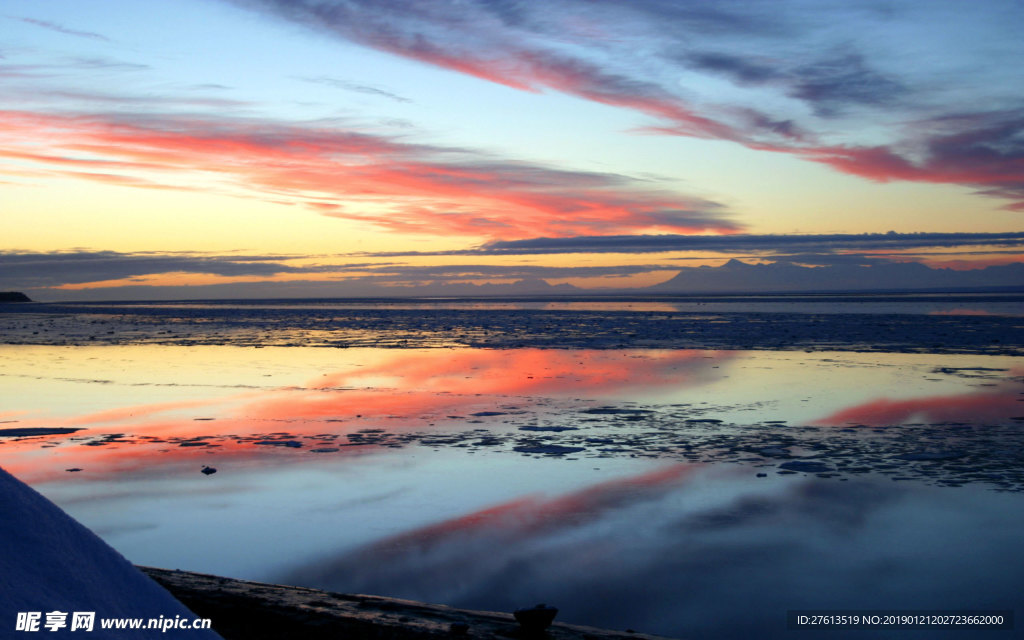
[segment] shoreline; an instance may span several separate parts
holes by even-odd
[[[544,632],[532,635],[522,631],[510,613],[476,611],[401,599],[359,594],[343,594],[309,588],[256,582],[185,571],[139,566],[137,568],[164,588],[199,617],[212,619],[213,629],[226,640],[274,640],[299,634],[306,640],[345,638],[349,640],[418,639],[448,637],[479,639],[500,638],[544,638],[548,640],[658,640],[664,637],[626,631],[617,631],[556,622]]]

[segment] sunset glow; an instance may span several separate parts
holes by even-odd
[[[865,254],[874,264],[909,261],[963,271],[1022,262],[1024,238],[1004,235],[1019,230],[1024,197],[1021,137],[1024,109],[1010,63],[1024,52],[1013,26],[1024,17],[1020,4],[894,3],[884,11],[838,3],[783,2],[770,11],[755,4],[560,2],[509,8],[489,3],[318,2],[273,0],[187,0],[170,5],[108,0],[90,6],[63,1],[14,4],[2,18],[7,36],[0,73],[0,186],[10,224],[0,251],[0,289],[26,291],[39,300],[256,296],[281,297],[466,293],[468,284],[503,284],[489,292],[546,292],[549,285],[573,285],[575,291],[637,290],[667,280],[681,267],[803,258],[824,266]],[[719,248],[687,250],[684,240],[697,236],[722,237]],[[564,239],[572,249],[515,249],[508,243],[540,243]],[[857,235],[895,233],[883,247],[860,246]],[[650,238],[681,241],[656,254],[636,247]],[[931,246],[913,234],[939,232],[951,237]],[[602,238],[617,238],[618,253],[594,249]],[[984,248],[966,234],[993,234]],[[805,236],[823,241],[797,249]],[[83,261],[103,268],[81,271]]]

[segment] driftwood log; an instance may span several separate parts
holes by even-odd
[[[473,611],[386,597],[334,593],[308,588],[253,582],[184,571],[138,567],[200,617],[210,619],[214,630],[226,640],[279,640],[288,638],[346,640],[409,640],[447,638],[474,640],[493,639],[594,640],[662,640],[654,636],[626,631],[615,631],[556,622],[542,632],[529,632],[520,627],[511,613]]]

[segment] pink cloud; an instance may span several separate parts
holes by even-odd
[[[1020,255],[1010,255],[1003,257],[990,257],[973,259],[956,259],[954,258],[946,259],[939,257],[929,257],[919,260],[922,263],[933,268],[941,268],[950,269],[956,271],[968,271],[977,269],[981,269],[992,266],[999,266],[1013,264],[1024,261],[1024,256]],[[908,258],[906,261],[914,261]]]
[[[928,130],[927,122],[921,124],[900,144],[919,148],[915,154],[897,152],[892,144],[867,147],[849,146],[794,146],[750,145],[755,148],[793,154],[831,167],[841,172],[880,182],[899,181],[965,185],[977,189],[977,194],[1013,200],[1002,208],[1009,210],[1024,210],[1024,156],[1019,148],[1008,142],[1024,124],[1024,114],[1017,112],[997,112],[960,118],[953,123],[937,120],[932,123],[940,131]]]
[[[649,7],[644,3],[589,3],[515,8],[516,19],[487,3],[465,3],[456,10],[442,3],[409,6],[387,2],[307,2],[303,0],[255,0],[249,3],[276,15],[362,45],[522,91],[538,92],[549,89],[590,101],[647,114],[660,121],[639,131],[734,141],[754,149],[781,151],[827,165],[838,171],[877,181],[908,181],[968,185],[985,195],[1010,199],[1007,210],[1024,210],[1024,162],[1018,141],[1022,123],[1021,107],[970,113],[974,103],[950,104],[947,113],[923,117],[914,113],[916,69],[897,73],[872,55],[869,46],[852,36],[846,47],[825,51],[813,36],[818,30],[802,11],[791,13],[785,5],[767,15],[744,8]],[[815,116],[777,107],[775,116],[750,103],[701,101],[697,88],[688,93],[670,78],[693,73],[723,77],[739,87],[757,86],[799,102]],[[875,146],[822,144],[816,130],[850,134],[864,122],[840,116],[869,109],[874,126],[889,126],[891,142]],[[736,44],[726,33],[760,44],[760,50]],[[952,60],[962,52],[955,46],[943,52]],[[631,57],[630,45],[643,48],[644,55]]]
[[[393,231],[483,236],[490,239],[632,233],[730,233],[740,230],[715,203],[677,193],[647,189],[626,176],[566,171],[526,163],[484,160],[465,151],[400,142],[383,137],[324,128],[265,122],[176,118],[123,120],[112,117],[50,115],[4,111],[0,137],[5,143],[0,157],[28,160],[48,167],[51,172],[132,187],[160,187],[153,174],[187,184],[192,176],[214,176],[230,191],[254,191],[267,200],[291,199],[334,217],[358,220]],[[361,202],[375,207],[372,214],[359,206]],[[324,200],[340,205],[327,207]]]

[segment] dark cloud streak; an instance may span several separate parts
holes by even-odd
[[[285,264],[297,256],[269,255],[208,255],[184,253],[123,253],[111,251],[70,251],[48,253],[0,252],[0,288],[29,289],[118,280],[170,273],[206,274],[225,277],[251,276],[269,278],[285,274],[319,275],[358,272],[359,282],[370,283],[420,282],[428,280],[467,280],[584,277],[623,277],[655,271],[671,270],[671,267],[652,265],[616,265],[585,267],[553,267],[533,265],[408,265],[380,262],[321,263],[299,266]]]
[[[1024,247],[1024,232],[994,233],[889,233],[866,234],[819,234],[815,235],[751,234],[739,234],[724,236],[698,235],[585,236],[566,238],[538,238],[519,240],[490,242],[466,253],[497,255],[516,255],[570,253],[648,253],[682,251],[746,252],[757,251],[804,251],[819,252],[876,250],[895,251],[926,247],[1003,246]]]
[[[0,282],[17,284],[20,289],[113,280],[157,274],[180,272],[224,276],[269,276],[286,273],[302,273],[317,270],[313,268],[299,268],[282,264],[283,256],[211,256],[184,254],[121,253],[112,251],[76,251],[50,253],[0,252]]]
[[[1024,105],[1018,95],[985,103],[986,95],[1005,95],[1003,76],[983,69],[954,83],[945,74],[948,60],[965,67],[991,51],[1020,54],[1009,33],[999,32],[990,47],[970,43],[966,36],[940,50],[939,33],[959,31],[956,12],[919,14],[909,2],[880,9],[815,3],[812,10],[795,3],[708,3],[645,1],[628,3],[563,1],[553,4],[466,2],[458,6],[436,3],[410,5],[389,0],[235,0],[239,4],[373,48],[519,90],[535,92],[550,89],[590,101],[640,112],[657,119],[655,125],[637,128],[644,132],[728,140],[756,149],[791,154],[862,178],[965,185],[978,189],[978,194],[1014,200],[1007,209],[1024,210],[1024,172],[1021,168]],[[759,90],[726,98],[702,94],[702,82],[692,74],[724,78],[739,88]],[[914,43],[903,40],[925,18],[937,33]],[[892,59],[891,52],[908,52],[924,44],[925,57]],[[972,118],[949,117],[984,104]]]
[[[28,24],[32,24],[48,30],[77,37],[110,42],[110,38],[98,33],[71,29],[62,25],[48,21],[29,18],[14,18]]]
[[[336,78],[321,76],[319,77],[300,77],[297,79],[307,82],[329,86],[347,91],[384,97],[397,102],[404,103],[412,103],[411,99],[374,86],[355,83],[350,82]]]
[[[822,117],[838,116],[850,106],[863,105],[879,106],[895,103],[906,89],[901,83],[873,69],[864,55],[854,51],[839,52],[813,61],[789,67],[778,62],[772,64],[747,56],[711,51],[687,53],[680,61],[691,68],[723,76],[742,86],[776,86],[786,94],[809,104],[815,114]]]

